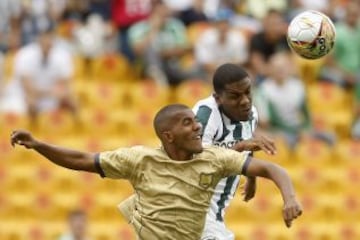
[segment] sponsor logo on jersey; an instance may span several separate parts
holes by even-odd
[[[216,146],[222,147],[225,148],[231,148],[237,143],[241,141],[242,140],[233,140],[231,141],[216,142],[216,140],[213,144]]]

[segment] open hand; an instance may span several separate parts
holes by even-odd
[[[21,145],[27,148],[34,148],[37,142],[28,131],[22,130],[16,130],[12,132],[11,137],[11,145],[14,147],[16,144]]]
[[[270,155],[272,155],[276,154],[276,150],[275,143],[270,139],[264,136],[257,136],[259,137],[254,137],[250,139],[246,140],[245,140],[241,142],[244,146],[243,145],[244,150],[251,151],[257,151],[261,150]]]

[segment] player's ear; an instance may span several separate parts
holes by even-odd
[[[220,99],[220,95],[218,93],[214,92],[213,95],[213,96],[215,99],[217,104],[220,105],[221,101]]]
[[[174,137],[172,133],[169,131],[165,131],[161,134],[163,135],[163,140],[168,143],[172,143],[174,141]]]

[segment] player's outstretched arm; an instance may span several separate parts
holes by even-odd
[[[245,151],[257,151],[262,150],[267,153],[267,154],[272,155],[276,154],[276,147],[274,142],[270,139],[264,136],[259,136],[261,137],[254,137],[250,139],[246,140],[243,140],[234,145],[233,149],[240,152]],[[256,177],[252,177],[248,176],[246,181],[245,184],[244,189],[242,193],[244,201],[248,201],[252,199],[255,195],[256,191]]]
[[[287,227],[291,226],[292,221],[302,214],[302,208],[298,201],[297,201],[295,192],[290,178],[286,171],[280,166],[270,162],[264,161],[257,159],[251,158],[248,165],[243,174],[247,176],[258,176],[262,177],[267,178],[273,181],[281,191],[282,197],[284,202],[283,215],[284,220]]]
[[[91,172],[97,172],[94,164],[95,154],[82,152],[74,150],[63,148],[58,146],[54,146],[38,140],[33,137],[30,132],[22,130],[14,130],[11,135],[11,145],[14,147],[16,144],[21,145],[29,149],[33,149],[54,163],[63,167],[76,170],[81,170]]]

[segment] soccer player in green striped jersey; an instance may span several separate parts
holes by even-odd
[[[252,105],[251,90],[251,79],[245,70],[240,66],[233,64],[224,64],[217,69],[213,77],[213,83],[214,93],[210,96],[197,102],[193,109],[198,121],[202,124],[202,139],[203,145],[215,145],[226,148],[234,149],[238,151],[253,151],[262,150],[270,154],[274,154],[276,150],[273,142],[265,137],[254,138],[253,134],[257,125],[258,119],[257,109]],[[231,176],[221,180],[217,185],[211,201],[210,208],[207,215],[205,227],[203,232],[202,239],[210,239],[233,240],[234,236],[232,232],[226,229],[224,222],[224,212],[234,195],[240,180],[240,176]],[[256,182],[255,178],[247,178],[244,190],[244,200],[248,201],[254,196],[256,188]]]

